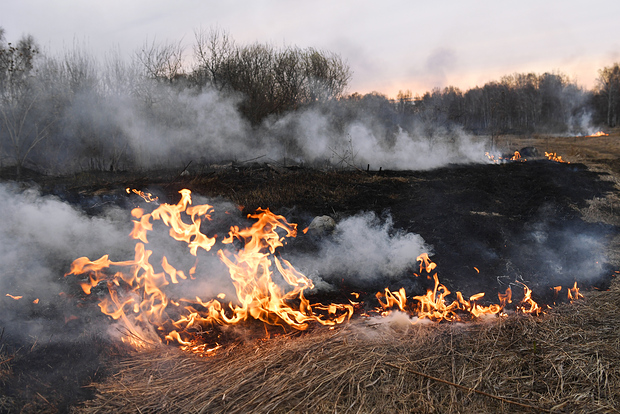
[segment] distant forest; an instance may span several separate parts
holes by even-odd
[[[346,93],[353,73],[341,55],[311,48],[280,47],[259,43],[240,45],[227,33],[216,29],[196,32],[191,67],[185,61],[189,53],[178,42],[147,42],[127,60],[112,50],[104,59],[97,59],[78,45],[60,55],[43,54],[33,36],[24,36],[13,43],[7,41],[4,30],[0,27],[0,167],[14,167],[18,176],[24,167],[44,173],[59,174],[87,170],[121,170],[176,165],[189,161],[213,162],[249,155],[254,147],[257,155],[269,148],[278,148],[280,156],[300,161],[309,153],[318,154],[320,150],[296,137],[302,125],[321,126],[314,134],[301,134],[310,141],[321,134],[330,136],[330,152],[352,145],[351,125],[365,125],[376,141],[388,149],[402,133],[431,140],[452,139],[456,130],[475,135],[526,134],[540,133],[577,135],[589,133],[592,128],[618,125],[620,111],[620,69],[618,63],[599,69],[595,90],[586,90],[561,73],[513,74],[466,91],[452,86],[415,96],[410,92],[400,92],[394,100],[376,92],[368,94]],[[307,121],[311,112],[315,121]]]

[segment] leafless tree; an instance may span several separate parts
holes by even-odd
[[[144,45],[140,49],[136,51],[136,58],[141,64],[147,77],[160,81],[174,82],[183,72],[183,48],[180,41],[175,43],[169,42],[165,42],[159,43],[154,40],[151,42],[145,41]]]
[[[597,79],[598,92],[605,98],[607,112],[606,110],[607,125],[612,127],[618,124],[619,113],[620,89],[620,67],[617,62],[613,65],[599,70],[599,76]]]
[[[4,44],[4,33],[0,30],[0,142],[3,158],[9,160],[16,166],[16,176],[20,176],[24,164],[32,152],[41,142],[47,138],[49,129],[53,121],[37,114],[37,106],[39,102],[41,93],[36,82],[33,82],[33,74],[34,62],[39,50],[32,36],[24,36],[14,46],[10,43]]]

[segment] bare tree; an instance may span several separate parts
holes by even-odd
[[[10,43],[4,44],[3,30],[0,37],[0,142],[3,158],[10,160],[15,164],[17,177],[21,175],[22,167],[35,147],[48,137],[48,132],[52,122],[36,113],[40,95],[40,91],[33,79],[32,75],[35,57],[40,52],[32,36],[24,36],[15,46]]]
[[[195,31],[195,35],[194,56],[198,66],[193,70],[192,76],[196,85],[203,86],[209,84],[219,90],[221,90],[227,86],[225,73],[233,55],[236,51],[236,47],[234,41],[227,32],[219,28],[208,30],[208,32],[203,29]]]
[[[241,46],[236,45],[228,34],[217,28],[209,31],[200,30],[195,33],[196,43],[194,50],[196,65],[190,77],[194,84],[200,87],[210,86],[222,91],[237,93],[241,96],[240,110],[252,124],[256,125],[270,115],[297,109],[301,106],[341,98],[351,77],[350,69],[344,60],[338,55],[313,49],[302,49],[295,47],[276,48],[270,45],[257,43]]]
[[[599,94],[605,97],[607,109],[607,125],[611,127],[617,125],[619,114],[618,105],[620,98],[620,67],[617,62],[613,65],[599,70],[599,76],[597,80]]]
[[[176,43],[166,42],[158,43],[154,40],[151,42],[145,41],[143,47],[136,52],[136,58],[141,64],[147,77],[160,81],[167,81],[171,83],[183,74],[183,48],[180,41]]]

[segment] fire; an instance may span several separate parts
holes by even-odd
[[[277,253],[289,237],[296,237],[298,225],[288,223],[284,217],[262,208],[247,217],[255,222],[248,228],[232,226],[225,237],[207,235],[201,231],[212,219],[214,208],[208,204],[192,206],[191,192],[185,188],[177,205],[162,204],[149,213],[140,208],[132,209],[133,229],[129,235],[135,240],[134,256],[132,260],[112,261],[107,254],[94,261],[84,257],[74,260],[68,275],[82,275],[80,285],[88,296],[96,285],[105,284],[109,294],[97,304],[103,313],[120,323],[124,334],[122,340],[139,349],[164,341],[175,343],[183,350],[206,356],[211,355],[223,346],[219,340],[220,326],[238,325],[252,320],[263,321],[268,338],[268,325],[305,331],[312,323],[332,327],[350,320],[355,309],[362,309],[361,300],[347,303],[310,303],[304,293],[314,287],[313,282]],[[424,275],[431,285],[425,294],[409,297],[403,287],[394,292],[387,288],[375,295],[380,307],[369,313],[386,316],[394,309],[422,319],[434,321],[458,321],[491,315],[504,316],[513,299],[511,287],[499,294],[497,303],[484,304],[485,293],[478,293],[465,298],[460,291],[453,295],[439,280],[436,265],[425,252],[418,257],[419,273],[413,273],[417,277]],[[227,268],[236,296],[226,304],[224,292],[207,301],[197,296],[191,298],[176,298],[171,296],[169,287],[200,277],[197,268],[201,255],[213,251],[217,241],[222,245],[214,254]],[[155,221],[167,226],[170,237],[186,246],[190,255],[195,256],[195,264],[187,270],[178,270],[165,255],[155,267],[151,261],[153,251],[147,249],[149,232],[153,231]],[[524,283],[518,282],[524,289],[523,298],[514,307],[514,312],[537,315],[545,310],[532,299],[532,292]],[[576,283],[568,291],[569,302],[582,297]],[[357,300],[361,296],[355,292],[350,294]],[[562,288],[555,287],[556,294]],[[15,299],[21,298],[6,294]]]
[[[158,201],[158,197],[154,196],[150,193],[135,189],[132,189],[128,187],[126,189],[127,194],[131,194],[132,192],[138,195],[144,199],[147,203],[156,202]]]
[[[249,319],[257,319],[267,324],[304,330],[312,323],[331,325],[343,323],[353,315],[353,306],[349,304],[311,304],[304,296],[304,291],[314,288],[312,281],[298,271],[287,261],[276,254],[277,249],[282,246],[286,238],[296,236],[296,225],[288,223],[284,217],[262,209],[248,217],[256,221],[250,228],[241,229],[234,225],[221,243],[232,247],[218,250],[216,254],[227,267],[236,292],[236,302],[225,304],[219,301],[225,297],[222,293],[215,299],[205,301],[198,297],[174,300],[165,293],[167,285],[180,283],[188,277],[194,278],[197,263],[187,272],[176,269],[164,255],[160,264],[163,271],[157,272],[150,262],[152,251],[146,249],[148,232],[153,230],[153,221],[160,221],[169,227],[169,235],[176,240],[186,243],[191,255],[196,256],[199,250],[209,252],[215,244],[217,236],[209,237],[201,231],[201,226],[211,220],[212,205],[191,206],[191,192],[186,189],[180,191],[181,199],[176,205],[162,204],[149,214],[138,208],[132,211],[134,227],[130,235],[136,241],[134,259],[114,262],[106,255],[93,261],[85,257],[75,259],[67,275],[87,275],[87,280],[80,284],[84,292],[89,295],[93,287],[105,281],[110,295],[99,303],[102,312],[121,322],[126,334],[122,339],[138,348],[163,340],[179,343],[184,349],[205,353],[212,353],[218,346],[203,346],[197,341],[202,334],[217,326],[238,324]],[[289,290],[285,290],[275,283],[272,277],[275,272],[287,283]],[[111,267],[121,267],[121,271],[113,273]],[[242,246],[237,252],[232,245]]]
[[[554,152],[550,153],[549,152],[545,152],[545,155],[549,160],[561,163],[566,163],[570,164],[570,162],[563,160],[562,157],[557,155],[558,154]]]
[[[583,295],[579,292],[579,288],[577,286],[577,282],[575,282],[573,286],[573,287],[568,289],[568,300],[569,300],[571,304],[573,301],[583,297]]]
[[[405,312],[419,319],[428,319],[434,321],[461,321],[465,318],[478,318],[486,315],[505,316],[508,305],[512,303],[512,290],[509,286],[504,293],[498,292],[498,303],[492,303],[488,305],[483,305],[478,302],[484,298],[485,293],[477,293],[466,299],[461,292],[456,292],[454,300],[447,300],[451,293],[439,280],[437,273],[435,272],[436,264],[429,260],[427,253],[416,258],[420,263],[420,273],[428,273],[427,277],[433,281],[433,287],[428,289],[425,295],[415,296],[408,300],[404,287],[397,291],[391,291],[386,288],[384,292],[378,292],[376,296],[381,306],[373,312],[382,315],[388,315],[393,309]],[[532,290],[522,282],[514,282],[523,287],[523,298],[516,304],[514,311],[518,313],[538,315],[549,307],[540,305],[532,299]],[[570,302],[582,297],[575,281],[573,288],[569,288],[568,297]],[[557,293],[561,290],[561,286],[551,288]]]
[[[591,135],[587,135],[586,137],[594,137],[609,136],[609,134],[603,132],[603,131],[599,131]]]
[[[489,152],[485,152],[485,156],[492,162],[496,164],[497,164],[508,161],[517,161],[524,162],[528,160],[524,158],[523,159],[520,152],[519,151],[515,151],[511,156],[507,157],[497,156],[497,157]]]
[[[24,296],[12,295],[8,293],[7,292],[6,296],[11,298],[15,300],[20,300]]]
[[[525,161],[525,159],[522,159],[521,155],[519,151],[515,151],[513,156],[510,159],[510,160],[515,161],[519,160],[520,161]]]

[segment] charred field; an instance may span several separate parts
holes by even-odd
[[[264,163],[236,163],[187,171],[155,171],[136,174],[95,172],[60,178],[34,175],[11,186],[36,189],[42,196],[55,198],[93,218],[103,215],[111,205],[125,211],[146,205],[143,199],[126,191],[128,187],[150,192],[162,202],[177,203],[181,188],[211,200],[223,200],[239,207],[242,217],[264,207],[305,229],[316,216],[329,216],[337,222],[371,211],[376,222],[387,223],[387,235],[418,234],[431,251],[442,285],[467,297],[483,291],[490,300],[518,281],[528,285],[536,302],[551,306],[542,314],[473,319],[462,322],[412,323],[408,317],[396,312],[384,318],[354,318],[332,329],[312,325],[307,331],[248,326],[249,335],[232,335],[217,354],[203,359],[166,344],[146,351],[134,351],[110,338],[101,327],[110,321],[71,279],[63,277],[71,263],[60,260],[54,278],[64,294],[25,307],[11,298],[2,298],[0,353],[0,412],[388,412],[617,412],[620,396],[620,287],[615,277],[620,266],[618,254],[618,182],[615,157],[563,147],[570,164],[539,159],[499,164],[454,165],[428,171],[321,170]],[[365,308],[376,306],[375,292],[405,288],[409,296],[424,294],[429,283],[413,276],[416,262],[388,276],[358,278],[350,274],[317,275],[331,288],[307,293],[313,302],[346,301],[350,291],[358,292]],[[281,249],[282,256],[318,256],[329,236],[301,232]],[[584,298],[573,302],[554,295],[553,286],[578,283]],[[558,145],[547,140],[510,143],[512,147]],[[32,333],[21,325],[43,320],[45,328]],[[64,335],[71,340],[49,339]]]

